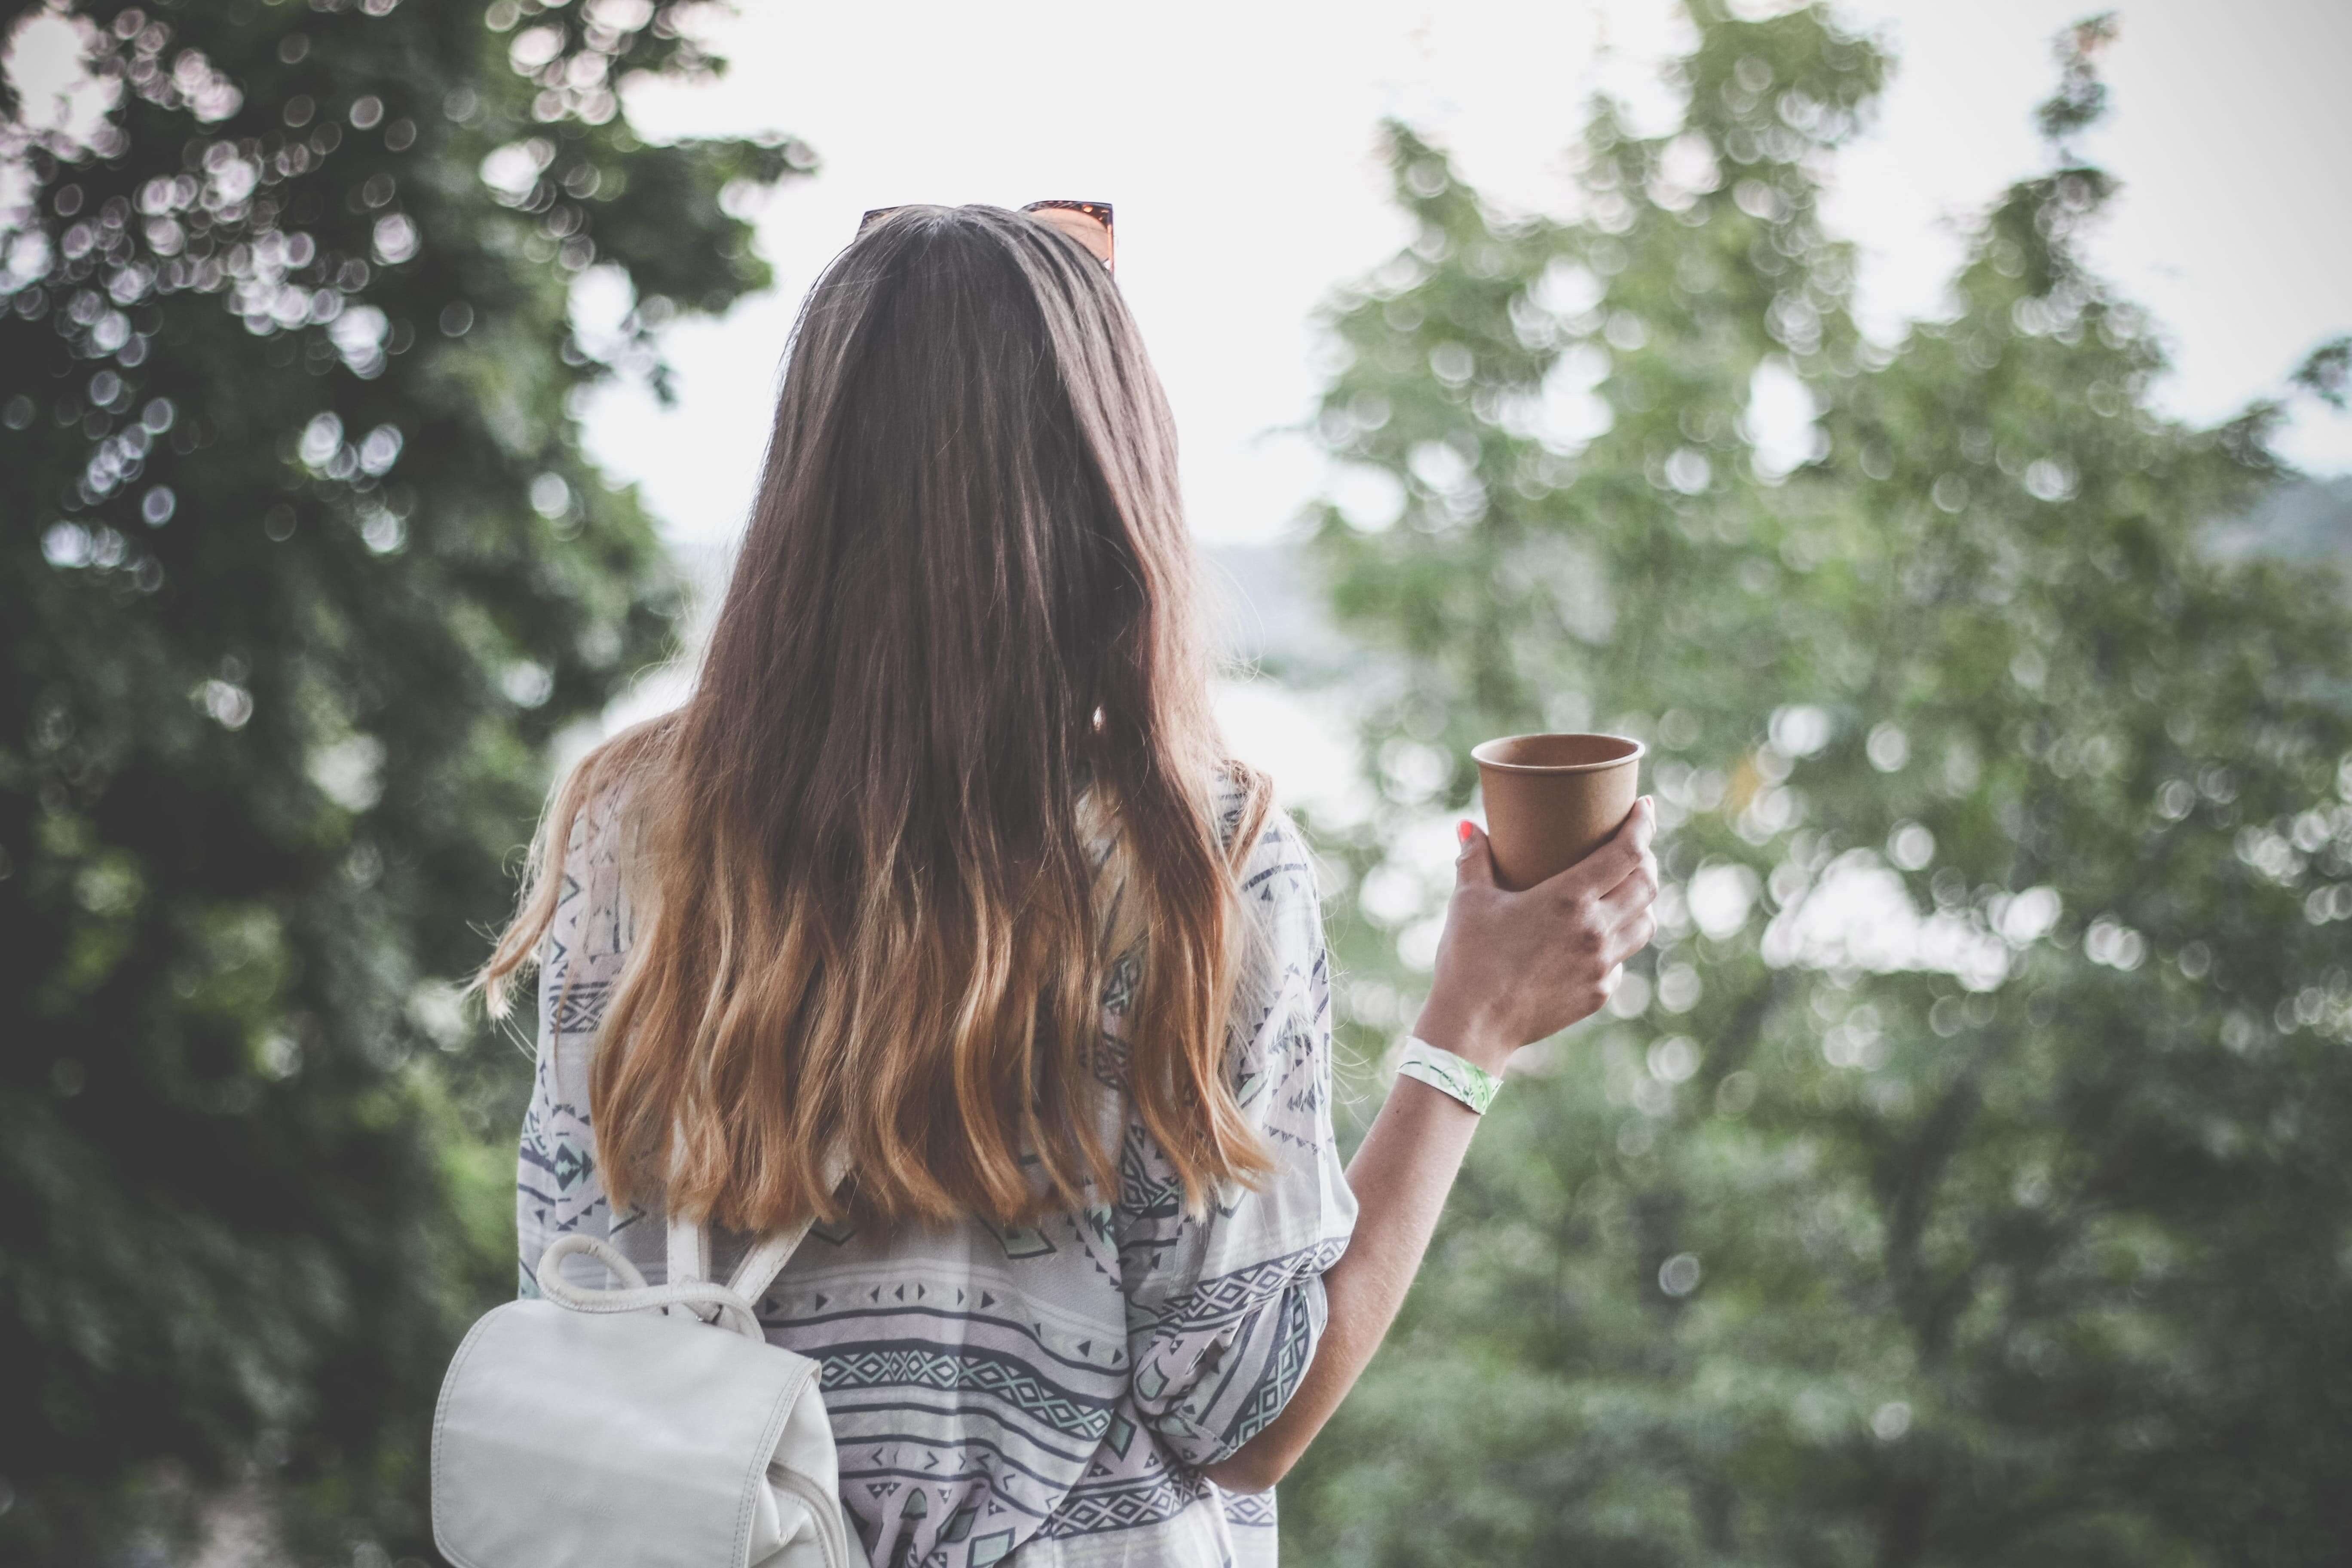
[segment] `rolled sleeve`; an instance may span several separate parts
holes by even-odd
[[[1228,1184],[1205,1216],[1184,1215],[1180,1184],[1150,1139],[1131,1121],[1123,1157],[1118,1222],[1131,1361],[1130,1396],[1135,1414],[1183,1462],[1198,1468],[1227,1458],[1276,1417],[1302,1380],[1328,1320],[1323,1275],[1344,1251],[1357,1213],[1332,1131],[1329,967],[1311,864],[1293,826],[1277,813],[1244,869],[1244,887],[1263,937],[1245,965],[1231,1020],[1228,1066],[1237,1101],[1277,1161],[1264,1188]]]

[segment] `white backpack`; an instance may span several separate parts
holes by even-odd
[[[548,1247],[535,1272],[543,1299],[508,1301],[484,1315],[460,1345],[443,1383],[431,1446],[431,1501],[436,1545],[456,1568],[856,1568],[866,1562],[840,1509],[836,1447],[818,1389],[818,1363],[766,1342],[753,1307],[808,1231],[805,1224],[757,1243],[725,1286],[710,1280],[708,1240],[698,1224],[669,1223],[667,1282],[651,1288],[629,1260],[604,1240],[572,1234]],[[563,1259],[584,1252],[623,1282],[614,1289],[583,1288],[562,1276]]]

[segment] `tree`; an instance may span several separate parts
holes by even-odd
[[[1644,140],[1598,101],[1578,143],[1583,210],[1572,221],[1495,212],[1426,140],[1391,125],[1395,190],[1419,237],[1328,312],[1349,360],[1321,402],[1329,448],[1402,498],[1396,523],[1322,509],[1310,541],[1339,616],[1380,662],[1366,751],[1383,810],[1344,840],[1357,1043],[1374,1051],[1410,1021],[1438,889],[1389,852],[1402,823],[1469,799],[1475,742],[1523,729],[1611,727],[1648,741],[1667,874],[1659,941],[1603,1017],[1547,1046],[1495,1112],[1400,1331],[1284,1498],[1288,1549],[1310,1563],[2314,1563],[2340,1556],[2352,1460],[2351,1139],[2352,627],[2338,579],[2210,550],[2210,524],[2244,513],[2284,473],[2266,446],[2276,400],[2210,430],[2160,417],[2147,395],[2165,362],[2155,326],[2085,267],[2079,243],[2115,185],[2071,148],[2105,103],[2095,63],[2114,26],[2095,17],[2060,38],[2063,85],[2042,115],[2052,166],[2003,193],[1976,232],[1947,318],[1876,345],[1848,314],[1852,258],[1815,216],[1824,161],[1869,110],[1889,61],[1816,6],[1755,22],[1699,0],[1680,129]],[[2342,346],[2328,345],[2294,387],[2340,397]],[[1804,427],[1768,442],[1774,410],[1796,407]]]
[[[669,647],[679,590],[635,493],[606,485],[580,452],[572,397],[618,369],[663,377],[653,334],[677,312],[715,311],[771,279],[721,195],[810,171],[810,150],[784,137],[645,145],[618,110],[624,75],[720,69],[679,27],[675,0],[330,0],[131,5],[8,5],[13,93],[0,100],[0,153],[30,198],[0,219],[0,1352],[20,1393],[0,1431],[0,1543],[25,1559],[91,1562],[126,1531],[184,1522],[186,1497],[250,1473],[283,1500],[297,1548],[425,1552],[423,1461],[431,1402],[456,1334],[509,1284],[508,1152],[529,1064],[452,1002],[511,896],[511,853],[543,797],[549,742]],[[59,121],[47,96],[69,84],[64,40],[115,104],[85,137]],[[590,273],[635,295],[618,330],[594,335],[570,324],[572,285]]]

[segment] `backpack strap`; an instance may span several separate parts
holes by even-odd
[[[666,1279],[672,1283],[706,1280],[711,1276],[709,1237],[698,1224],[672,1217],[667,1226]]]
[[[814,1215],[764,1237],[748,1251],[723,1289],[727,1295],[740,1302],[756,1305],[814,1225]],[[698,1221],[672,1215],[667,1225],[667,1280],[674,1285],[708,1282],[711,1272],[708,1234]],[[823,1172],[828,1191],[837,1189],[849,1169],[846,1155],[837,1146],[828,1156]],[[725,1306],[698,1297],[690,1305],[705,1321],[717,1321]]]
[[[545,1250],[535,1274],[543,1297],[569,1310],[587,1313],[620,1313],[676,1307],[689,1308],[709,1321],[763,1342],[765,1338],[751,1304],[725,1286],[698,1279],[649,1286],[625,1257],[603,1240],[575,1233],[560,1237]],[[619,1288],[603,1289],[577,1285],[564,1277],[561,1265],[567,1257],[583,1253],[595,1257],[625,1283]]]

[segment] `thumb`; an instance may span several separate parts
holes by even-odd
[[[1457,886],[1493,886],[1496,882],[1488,837],[1476,825],[1465,819],[1459,824],[1457,831],[1460,846],[1456,862]]]

